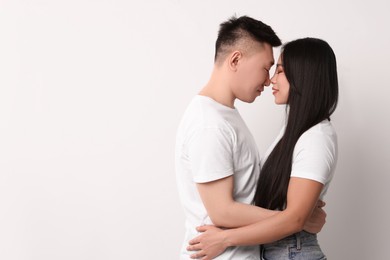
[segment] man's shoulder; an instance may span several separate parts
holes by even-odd
[[[205,127],[208,128],[226,128],[226,127],[230,128],[229,116],[227,116],[228,113],[208,100],[204,98],[195,97],[191,102],[187,108],[185,112],[184,117],[188,122],[196,125],[201,128]]]

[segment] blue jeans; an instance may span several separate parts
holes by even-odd
[[[261,260],[281,260],[285,259],[304,260],[326,260],[327,258],[323,253],[318,243],[316,234],[312,234],[304,231],[302,231],[275,242],[263,245],[261,245]]]

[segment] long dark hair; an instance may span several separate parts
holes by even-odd
[[[319,39],[311,38],[303,38],[287,43],[282,50],[282,61],[285,75],[290,85],[289,93],[286,110],[287,116],[287,124],[284,134],[273,150],[270,154],[263,166],[260,174],[254,199],[254,204],[261,207],[271,209],[284,209],[286,204],[288,187],[292,166],[292,158],[295,145],[301,135],[310,128],[320,122],[326,119],[330,120],[330,115],[335,111],[338,100],[338,85],[336,59],[333,51],[327,42]]]

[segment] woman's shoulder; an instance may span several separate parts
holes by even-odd
[[[329,120],[326,119],[319,123],[315,125],[302,134],[301,138],[302,137],[315,136],[332,137],[337,138],[337,135],[335,130],[332,124]]]
[[[325,120],[315,125],[302,134],[298,141],[296,145],[296,149],[303,148],[307,149],[309,147],[318,147],[315,149],[323,148],[327,147],[333,150],[337,149],[337,135],[335,130],[332,124],[329,120]]]

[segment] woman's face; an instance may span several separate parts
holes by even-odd
[[[286,104],[288,100],[290,85],[285,75],[282,61],[281,56],[280,56],[277,63],[277,67],[276,67],[274,76],[271,79],[273,94],[275,97],[275,103],[278,104]]]

